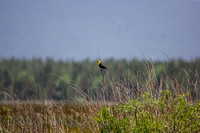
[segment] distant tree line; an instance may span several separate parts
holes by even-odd
[[[189,90],[193,99],[199,98],[200,80],[200,59],[196,59],[191,61],[185,61],[180,59],[176,60],[171,60],[166,62],[158,61],[155,62],[147,60],[141,60],[133,59],[128,61],[124,59],[119,60],[111,59],[104,60],[103,62],[109,69],[104,78],[98,66],[96,61],[91,61],[88,59],[81,61],[77,62],[73,61],[56,61],[50,58],[43,60],[39,58],[30,60],[24,59],[19,59],[12,58],[10,59],[4,59],[0,60],[0,100],[5,100],[8,98],[6,94],[12,95],[17,98],[21,100],[42,100],[46,99],[61,100],[65,100],[72,101],[76,98],[82,97],[77,93],[73,87],[74,86],[81,88],[84,93],[95,95],[95,92],[101,91],[102,85],[107,84],[109,90],[109,81],[114,81],[125,84],[129,87],[133,89],[136,94],[139,91],[138,86],[142,87],[147,81],[152,80],[154,88],[158,88],[162,83],[162,87],[167,89],[182,88],[181,91],[187,92]]]

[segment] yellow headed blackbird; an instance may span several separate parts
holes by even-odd
[[[101,72],[103,69],[107,69],[108,68],[104,66],[100,61],[101,60],[97,60],[97,62],[98,66],[101,68]]]

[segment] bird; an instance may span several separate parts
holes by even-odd
[[[103,65],[100,61],[101,60],[97,60],[97,62],[98,66],[101,68],[101,72],[103,69],[109,69]]]

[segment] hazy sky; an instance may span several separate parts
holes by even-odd
[[[21,58],[26,58],[30,59],[36,57],[44,58],[49,57],[66,60],[67,59],[81,60],[86,58],[95,59],[99,58],[104,59],[112,57],[118,59],[123,58],[130,59],[135,57],[140,59],[144,57],[153,59],[154,60],[166,58],[165,53],[171,58],[195,59],[196,57],[200,57],[200,0],[56,0],[0,0],[0,58],[8,58],[12,57]]]

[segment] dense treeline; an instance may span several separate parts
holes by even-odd
[[[190,92],[191,96],[193,100],[197,100],[199,98],[200,78],[200,59],[198,59],[188,62],[181,60],[171,60],[167,62],[154,62],[147,60],[141,60],[133,59],[129,61],[125,60],[120,60],[108,59],[103,61],[104,63],[109,69],[104,78],[101,72],[95,61],[86,60],[78,62],[72,61],[55,61],[49,58],[45,60],[37,59],[28,60],[24,59],[19,60],[14,58],[10,59],[5,59],[0,60],[0,100],[4,100],[9,99],[9,95],[12,95],[17,98],[23,100],[29,99],[34,100],[38,99],[40,100],[45,99],[64,100],[73,101],[76,97],[81,98],[81,96],[75,91],[74,86],[81,88],[85,94],[91,94],[95,95],[95,92],[101,91],[102,86],[106,83],[109,91],[109,80],[121,82],[133,90],[136,95],[140,88],[150,80],[152,80],[152,88],[158,89],[161,85],[162,88],[171,89],[171,90],[175,89],[186,92]]]

